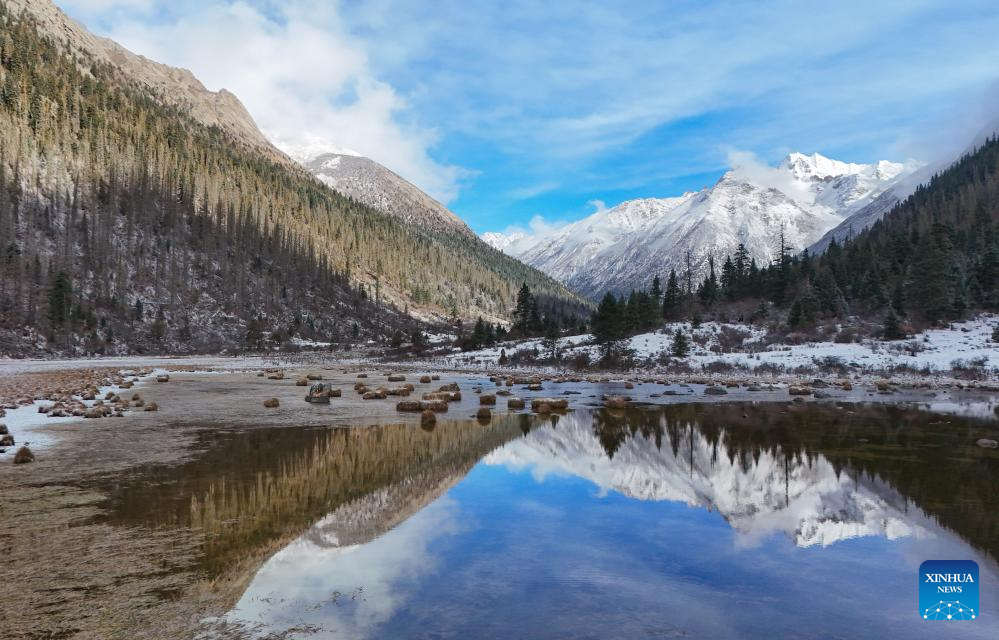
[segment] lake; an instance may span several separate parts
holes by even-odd
[[[113,524],[187,528],[203,535],[199,562],[205,574],[234,584],[233,608],[207,625],[205,635],[358,638],[507,638],[940,637],[942,624],[919,617],[917,567],[926,559],[972,559],[980,565],[981,618],[947,625],[947,637],[999,638],[999,454],[974,445],[977,437],[996,437],[996,422],[887,406],[778,403],[675,404],[616,411],[586,408],[545,419],[525,414],[500,415],[487,424],[462,420],[440,422],[432,430],[404,424],[343,428],[268,427],[240,432],[206,432],[199,444],[202,453],[183,465],[144,468],[115,483],[106,516]]]

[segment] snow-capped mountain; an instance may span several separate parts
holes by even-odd
[[[518,237],[490,234],[484,240],[557,278],[582,293],[596,298],[607,291],[621,292],[647,286],[654,274],[665,274],[673,267],[682,277],[689,252],[692,271],[698,276],[706,272],[709,255],[721,260],[743,242],[758,263],[766,263],[774,254],[782,229],[786,243],[798,251],[811,245],[844,220],[876,200],[881,194],[913,173],[919,165],[884,161],[871,164],[846,163],[815,154],[790,153],[777,167],[738,166],[725,173],[713,187],[671,198],[633,200],[595,213],[582,220],[539,235]]]
[[[993,118],[980,130],[960,152],[945,153],[942,157],[896,180],[878,196],[861,208],[854,208],[852,213],[809,248],[812,253],[822,253],[834,238],[840,242],[866,229],[879,220],[896,205],[912,194],[920,185],[928,183],[934,175],[948,168],[962,155],[970,153],[980,146],[990,137],[999,133],[999,118]]]
[[[475,235],[458,216],[414,185],[380,164],[351,150],[337,148],[330,152],[324,153],[302,162],[306,169],[325,185],[360,202],[423,228],[441,231],[456,231],[469,236]]]
[[[786,457],[778,450],[764,451],[746,460],[730,453],[724,436],[715,444],[695,429],[683,438],[676,453],[665,443],[659,449],[641,436],[629,437],[610,458],[593,430],[591,417],[581,413],[564,416],[556,426],[537,429],[486,456],[484,463],[530,469],[536,477],[552,474],[570,475],[589,480],[605,491],[614,491],[635,499],[682,502],[690,506],[718,511],[749,542],[781,532],[801,547],[826,546],[855,537],[880,536],[890,539],[932,536],[929,518],[891,487],[880,480],[839,473],[821,454],[812,458]]]

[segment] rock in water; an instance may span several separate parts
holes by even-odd
[[[718,386],[709,386],[704,389],[704,395],[726,395],[728,392],[724,387]]]
[[[279,407],[279,400],[276,398],[269,398],[262,403],[265,408],[275,408]]]
[[[13,460],[14,464],[20,464],[35,462],[35,457],[32,451],[26,446],[21,446],[16,453]]]

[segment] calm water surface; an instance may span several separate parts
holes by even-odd
[[[885,638],[999,638],[999,453],[974,446],[977,437],[997,437],[997,423],[887,407],[778,404],[677,405],[616,412],[583,409],[546,421],[522,414],[496,418],[489,424],[445,421],[429,432],[409,424],[347,429],[270,429],[205,437],[204,454],[184,466],[147,470],[134,482],[123,481],[112,494],[112,522],[191,528],[205,534],[203,570],[213,575],[244,575],[235,605],[221,623],[257,636],[284,632],[293,637],[370,638]],[[926,622],[918,616],[917,568],[925,559],[974,559],[981,567],[981,616],[971,623]]]

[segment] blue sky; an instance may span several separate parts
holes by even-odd
[[[317,0],[56,0],[63,9],[95,31],[159,61],[192,69],[210,89],[228,88],[242,99],[264,132],[286,150],[305,155],[333,146],[349,147],[378,160],[446,203],[478,232],[577,219],[602,206],[637,197],[665,197],[712,184],[724,170],[732,151],[748,152],[771,164],[790,151],[815,152],[848,161],[931,159],[945,147],[960,147],[987,121],[997,120],[999,67],[999,2],[976,2],[628,2],[436,1],[321,2]]]

